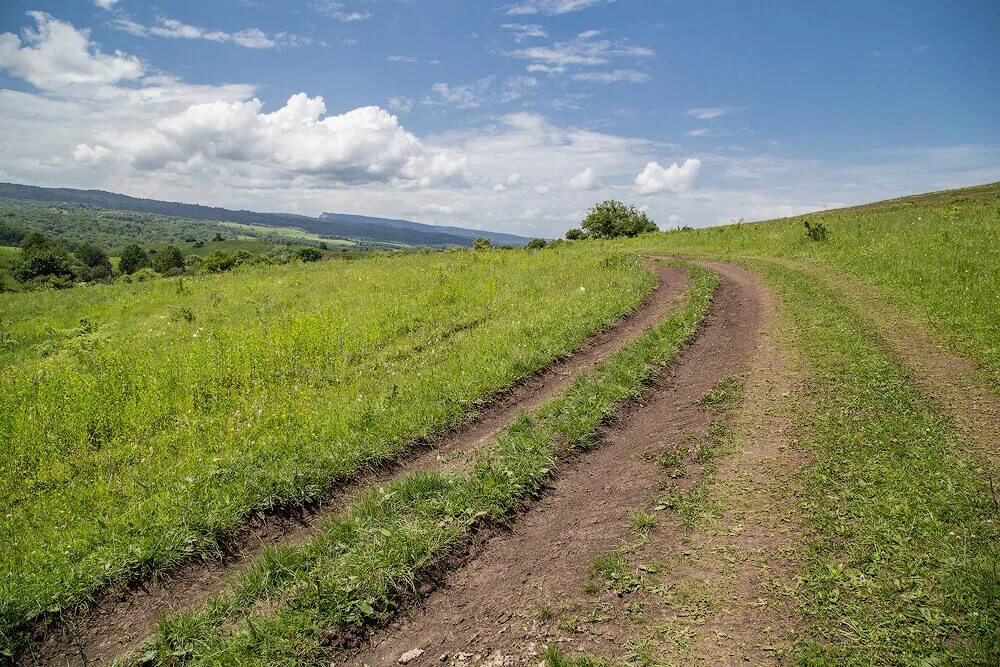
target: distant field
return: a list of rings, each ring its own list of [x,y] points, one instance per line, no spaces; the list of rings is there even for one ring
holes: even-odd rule
[[[350,240],[325,238],[317,234],[300,229],[288,227],[278,228],[262,225],[255,225],[227,222],[221,222],[220,224],[239,230],[243,229],[258,234],[279,234],[284,237],[317,242],[324,242],[331,246],[341,245],[346,246],[356,246],[356,242]]]

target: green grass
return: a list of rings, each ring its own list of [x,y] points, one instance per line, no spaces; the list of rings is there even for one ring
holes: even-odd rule
[[[798,272],[763,263],[757,267],[779,294],[783,308],[797,328],[798,344],[815,371],[813,385],[801,402],[808,406],[801,426],[816,460],[806,473],[810,496],[803,510],[810,532],[800,593],[810,625],[811,642],[801,651],[800,662],[811,665],[942,664],[995,664],[1000,655],[1000,525],[1000,517],[984,470],[965,454],[942,410],[918,392],[907,373],[865,323],[838,303],[837,296]]]
[[[310,502],[335,483],[391,459],[413,443],[467,420],[480,402],[577,345],[588,334],[636,307],[655,282],[652,273],[624,256],[567,249],[541,253],[444,253],[254,269],[233,274],[26,294],[0,295],[0,310],[10,322],[0,360],[0,499],[0,541],[4,546],[0,568],[0,631],[7,634],[42,614],[84,601],[109,584],[172,566],[195,555],[216,553],[219,542],[261,510]]]
[[[330,639],[339,632],[387,619],[414,588],[417,574],[452,551],[477,523],[484,521],[508,521],[524,497],[544,486],[560,456],[592,443],[600,426],[622,401],[636,396],[650,377],[652,364],[667,364],[691,337],[707,309],[717,278],[703,269],[692,269],[694,281],[684,308],[604,361],[596,370],[576,379],[565,393],[518,420],[477,457],[470,474],[429,472],[411,474],[383,489],[371,490],[306,545],[271,551],[227,590],[203,608],[162,622],[157,638],[133,659],[156,664],[314,664],[331,660]]]
[[[620,244],[636,250],[665,249],[670,252],[717,256],[779,258],[819,264],[856,277],[931,326],[936,335],[979,364],[996,390],[1000,390],[1000,276],[1000,183],[922,195],[848,209],[824,212],[774,221],[650,235]],[[805,237],[803,220],[822,223],[830,230],[827,242],[812,242]]]

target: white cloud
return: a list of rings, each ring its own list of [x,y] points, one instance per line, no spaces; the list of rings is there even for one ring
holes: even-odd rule
[[[508,7],[505,13],[509,15],[524,15],[537,14],[558,15],[578,11],[596,5],[615,1],[613,0],[527,0]]]
[[[593,190],[599,188],[602,184],[599,178],[592,168],[586,166],[586,168],[566,181],[566,185],[571,189],[576,190]]]
[[[344,2],[329,0],[320,0],[309,5],[311,8],[318,12],[336,20],[344,22],[351,22],[364,20],[370,18],[371,14],[366,11],[349,9]]]
[[[388,107],[392,110],[406,113],[412,110],[413,106],[413,101],[411,98],[403,96],[393,96],[388,98]]]
[[[549,36],[542,28],[542,26],[535,24],[511,24],[501,24],[501,28],[512,32],[515,42],[520,43],[530,38],[544,38]]]
[[[415,63],[419,61],[415,56],[395,55],[391,55],[387,57],[387,61],[392,62]]]
[[[655,161],[649,162],[641,173],[635,177],[635,189],[641,195],[648,195],[667,191],[676,193],[686,191],[692,188],[701,166],[701,161],[696,158],[685,159],[683,164],[679,166],[676,162],[665,168]]]
[[[139,59],[117,51],[112,54],[101,53],[90,40],[88,30],[77,30],[70,24],[59,20],[44,12],[32,11],[27,13],[34,21],[37,27],[23,29],[21,38],[11,33],[0,34],[0,67],[12,75],[23,79],[40,89],[68,92],[75,88],[109,85],[142,77],[146,70]]]
[[[651,79],[650,75],[639,71],[627,69],[619,69],[617,70],[602,72],[581,72],[573,75],[572,79],[576,81],[608,84],[625,82],[630,83],[643,83],[647,82]]]
[[[566,68],[563,66],[550,66],[538,63],[534,63],[527,66],[526,70],[530,73],[543,73],[551,75],[566,73]]]
[[[635,46],[625,42],[613,42],[609,40],[596,40],[592,38],[600,33],[596,31],[587,31],[570,40],[557,42],[547,46],[538,46],[516,49],[507,53],[511,57],[533,61],[533,65],[541,64],[551,68],[565,68],[569,66],[592,66],[608,64],[613,58],[646,58],[654,56],[655,52],[647,47]]]
[[[111,24],[115,28],[140,37],[158,37],[170,39],[183,39],[202,40],[223,43],[230,43],[247,48],[260,49],[268,49],[281,47],[326,46],[326,42],[309,37],[283,32],[270,35],[257,28],[250,28],[231,33],[219,30],[213,30],[165,17],[158,17],[156,23],[150,26],[143,25],[124,15],[117,15]]]
[[[102,148],[138,169],[147,171],[167,169],[182,171],[208,163],[257,166],[287,175],[295,174],[333,183],[397,182],[403,184],[457,183],[463,179],[464,164],[461,158],[441,153],[429,154],[417,138],[402,128],[396,117],[377,107],[362,107],[337,115],[327,115],[324,99],[300,93],[290,97],[285,106],[271,113],[263,113],[263,104],[257,99],[233,102],[214,102],[192,105],[182,112],[159,120],[152,127],[119,133],[106,133],[98,143],[78,146],[74,156],[88,159],[101,153]]]
[[[705,108],[695,108],[687,110],[684,114],[699,120],[709,120],[736,112],[742,110],[735,107],[707,107]]]
[[[692,137],[705,137],[711,135],[711,131],[706,128],[698,128],[689,131],[685,133],[685,136]]]
[[[112,10],[119,0],[94,0],[94,4],[99,8],[106,10]]]
[[[497,77],[492,75],[467,84],[451,84],[440,82],[432,85],[431,90],[433,97],[427,97],[422,103],[429,105],[447,105],[462,109],[477,108],[488,103],[508,103],[523,97],[536,87],[538,82],[534,77],[522,76],[507,77],[498,83]]]

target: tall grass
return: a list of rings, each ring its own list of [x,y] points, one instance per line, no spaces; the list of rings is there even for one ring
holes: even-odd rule
[[[677,253],[711,254],[715,256],[787,258],[819,263],[860,278],[935,328],[938,335],[964,354],[978,361],[991,383],[1000,392],[1000,210],[1000,183],[905,198],[876,204],[761,223],[734,225],[645,236],[621,245],[634,249],[664,248]],[[824,224],[828,231],[827,241],[815,242],[806,238],[804,220]]]
[[[468,419],[481,401],[539,368],[637,305],[654,284],[652,273],[622,255],[567,248],[541,252],[444,253],[253,270],[222,276],[1,296],[0,311],[9,323],[0,381],[0,631],[6,634],[39,614],[83,601],[110,583],[218,550],[218,540],[238,529],[251,515],[277,506],[301,504],[322,495],[330,485],[399,454],[407,446]]]

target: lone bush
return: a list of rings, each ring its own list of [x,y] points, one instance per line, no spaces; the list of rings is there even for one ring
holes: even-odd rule
[[[493,247],[492,242],[488,239],[484,237],[479,237],[474,240],[472,248],[477,251],[484,251],[491,250]]]
[[[308,246],[297,249],[295,253],[296,258],[304,262],[314,262],[323,258],[323,252],[321,249],[314,247]]]
[[[818,223],[812,226],[808,220],[804,220],[804,224],[806,235],[811,241],[820,242],[827,240],[828,234],[827,228],[822,223]]]
[[[645,212],[637,210],[634,206],[613,200],[607,200],[596,205],[589,210],[581,225],[592,237],[600,238],[633,237],[643,233],[657,231],[657,227],[648,217]]]
[[[546,240],[539,238],[534,238],[525,245],[526,249],[541,249],[545,248],[547,244]]]
[[[185,268],[185,263],[184,256],[178,248],[172,245],[168,245],[157,253],[152,263],[153,268],[158,272],[165,275],[175,269],[182,270]]]
[[[578,228],[572,228],[566,232],[565,236],[566,240],[578,240],[582,239],[587,238],[587,234]]]

